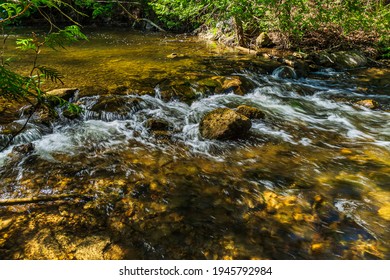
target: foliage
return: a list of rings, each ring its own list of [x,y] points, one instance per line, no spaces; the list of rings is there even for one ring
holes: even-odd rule
[[[4,59],[5,53],[5,44],[9,35],[6,31],[7,27],[13,23],[19,18],[25,16],[31,9],[40,9],[44,6],[49,7],[53,7],[58,10],[62,6],[70,6],[66,2],[55,0],[38,0],[24,1],[0,1],[0,27],[3,32],[3,48],[1,52],[0,75],[0,96],[10,100],[22,101],[30,103],[34,108],[33,112],[40,107],[45,107],[52,111],[54,105],[66,106],[71,113],[79,113],[81,109],[77,106],[67,102],[59,97],[47,96],[41,86],[44,81],[58,82],[62,83],[62,75],[55,69],[51,67],[38,64],[38,58],[42,48],[46,46],[53,49],[64,48],[77,41],[87,39],[78,26],[74,25],[68,26],[62,29],[58,28],[48,19],[51,26],[50,32],[45,36],[39,36],[33,32],[31,38],[26,38],[18,39],[16,43],[18,48],[24,51],[31,52],[34,59],[32,65],[31,70],[29,75],[23,75],[11,70],[9,66],[8,60]],[[30,115],[26,123],[30,120]],[[57,31],[53,32],[54,27]]]
[[[204,23],[214,26],[219,22],[233,18],[242,24],[245,33],[249,34],[255,31],[278,31],[293,39],[298,39],[308,32],[322,28],[338,26],[344,34],[348,34],[358,31],[373,32],[378,34],[382,42],[389,42],[390,18],[390,5],[386,4],[381,0],[352,0],[342,1],[320,0],[222,0],[215,1],[207,0],[192,0],[188,1],[178,0],[152,0],[150,4],[160,19],[169,27],[175,27],[190,24],[195,27]]]

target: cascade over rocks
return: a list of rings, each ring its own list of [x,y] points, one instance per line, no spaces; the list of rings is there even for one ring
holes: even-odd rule
[[[226,140],[233,139],[237,139],[242,137],[246,135],[252,125],[250,119],[243,115],[238,113],[232,109],[224,108],[218,108],[207,113],[202,119],[199,126],[199,130],[202,137],[209,139]]]
[[[100,96],[100,97],[97,103],[92,106],[91,111],[98,112],[104,111],[105,112],[116,113],[120,115],[127,115],[129,112],[137,110],[140,108],[140,104],[142,100],[138,98],[127,98],[120,96],[109,95],[107,96]]]
[[[309,55],[308,59],[312,60],[314,63],[320,66],[333,68],[339,70],[351,69],[363,67],[367,66],[368,62],[367,58],[359,52],[355,51],[340,51],[332,53],[328,53],[324,51],[317,53],[313,53]]]

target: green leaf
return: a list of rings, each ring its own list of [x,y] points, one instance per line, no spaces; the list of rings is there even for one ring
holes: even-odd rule
[[[48,67],[44,66],[38,66],[36,67],[42,75],[40,75],[46,79],[50,80],[53,82],[58,82],[58,81],[64,84],[62,80],[61,80],[63,77],[59,71],[53,68]]]
[[[29,39],[17,39],[16,44],[19,46],[16,48],[20,49],[24,51],[29,50],[34,50],[34,52],[37,48],[36,44],[35,44],[33,39],[31,38],[27,38]]]
[[[70,25],[72,26],[68,26],[64,29],[54,33],[52,33],[46,36],[45,40],[45,44],[49,47],[53,49],[55,49],[59,47],[64,48],[72,44],[81,40],[87,40],[87,37],[81,31],[79,27],[75,25]]]

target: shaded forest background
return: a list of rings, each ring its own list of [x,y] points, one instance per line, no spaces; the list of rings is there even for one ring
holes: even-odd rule
[[[77,23],[84,26],[115,26],[132,27],[142,29],[157,29],[175,32],[192,32],[196,30],[206,30],[212,33],[224,32],[228,35],[232,35],[235,39],[232,45],[251,47],[256,37],[262,32],[268,32],[272,34],[277,47],[288,49],[300,49],[304,48],[319,49],[363,49],[374,56],[378,55],[389,58],[390,24],[390,0],[227,0],[220,0],[216,1],[206,0],[141,0],[137,1],[113,0],[37,0],[29,1],[15,0],[13,1],[0,1],[16,3],[22,7],[31,4],[30,8],[12,24],[26,25],[39,24],[50,22],[55,25],[63,25]],[[4,8],[2,18],[6,17],[5,13],[11,13]]]

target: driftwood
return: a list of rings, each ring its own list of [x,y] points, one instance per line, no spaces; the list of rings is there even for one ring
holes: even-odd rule
[[[25,198],[20,198],[8,199],[0,200],[0,206],[7,206],[16,205],[27,204],[43,202],[49,202],[54,201],[63,200],[71,198],[83,198],[88,199],[88,197],[82,196],[78,194],[61,194],[59,195],[54,195],[40,196]]]
[[[238,46],[236,46],[235,49],[237,49],[237,50],[246,54],[248,54],[257,55],[257,51],[249,49],[244,47]]]

